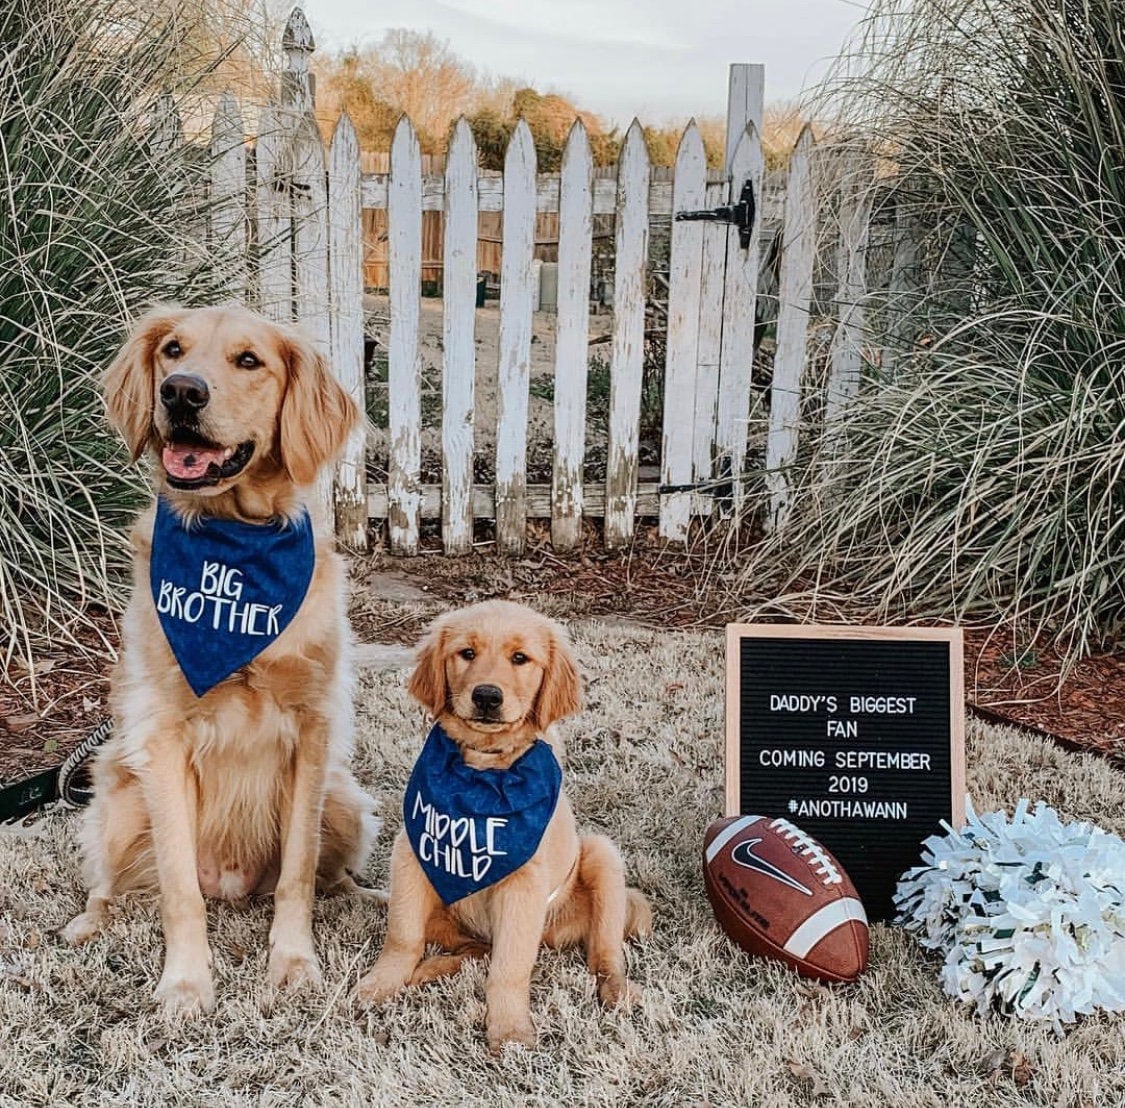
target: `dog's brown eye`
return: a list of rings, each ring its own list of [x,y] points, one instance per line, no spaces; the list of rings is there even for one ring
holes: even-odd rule
[[[475,658],[475,650],[471,648],[465,648],[459,652],[461,657],[469,662]]]
[[[522,665],[528,662],[529,660],[527,655],[521,652],[515,652],[511,658],[511,662],[515,665]]]
[[[164,345],[162,350],[163,354],[170,358],[176,358],[180,357],[182,353],[182,349],[177,340],[171,340]]]
[[[256,368],[262,364],[261,360],[252,352],[245,351],[236,358],[237,365],[243,368],[250,369]]]

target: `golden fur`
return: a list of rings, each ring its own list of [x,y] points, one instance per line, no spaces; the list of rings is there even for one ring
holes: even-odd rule
[[[273,892],[276,906],[270,937],[270,977],[276,985],[315,983],[321,978],[311,932],[313,886],[356,890],[348,872],[361,867],[376,829],[371,800],[351,776],[351,680],[342,565],[312,504],[317,562],[305,600],[286,631],[249,664],[198,698],[186,683],[161,630],[148,582],[154,508],[143,514],[132,532],[135,588],[122,623],[122,649],[110,690],[116,730],[93,764],[95,794],[79,832],[89,893],[86,909],[64,931],[70,941],[83,941],[101,930],[110,898],[128,890],[159,889],[167,953],[156,996],[171,1013],[207,1008],[213,999],[204,895],[232,899]],[[184,518],[203,515],[259,522],[298,514],[319,468],[337,454],[360,417],[356,406],[333,378],[320,354],[299,334],[241,308],[161,309],[145,317],[104,375],[108,412],[136,459],[149,450],[156,456],[156,488]],[[173,489],[163,454],[176,430],[159,394],[166,377],[187,373],[206,381],[211,397],[196,418],[198,431],[218,448],[253,443],[251,459],[239,473],[198,489]]]
[[[378,1004],[405,987],[454,973],[465,960],[492,953],[486,988],[488,1043],[495,1052],[508,1042],[534,1045],[535,1029],[530,1016],[529,983],[540,942],[556,947],[585,944],[589,970],[597,979],[600,999],[607,1005],[632,1004],[640,992],[626,977],[623,940],[650,932],[650,907],[640,891],[626,887],[622,860],[613,842],[601,835],[579,836],[570,804],[563,793],[533,859],[505,879],[446,908],[421,870],[404,832],[397,836],[392,853],[387,937],[376,964],[358,985],[357,998],[362,1005]],[[408,688],[459,746],[466,763],[475,768],[508,768],[540,735],[555,744],[551,725],[580,709],[580,680],[565,633],[557,624],[519,604],[491,601],[439,617],[422,644]],[[501,691],[502,702],[487,712],[473,699],[483,686]],[[447,953],[423,957],[427,942],[439,944]]]

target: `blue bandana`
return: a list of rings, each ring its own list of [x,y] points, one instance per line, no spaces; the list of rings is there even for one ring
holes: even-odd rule
[[[297,613],[311,581],[315,560],[314,538],[307,511],[293,524],[251,524],[239,521],[203,518],[187,527],[165,501],[158,498],[150,565],[150,587],[162,629],[189,685],[198,697],[250,662],[280,636]]]
[[[404,826],[419,863],[446,906],[499,882],[520,868],[534,855],[558,802],[563,772],[549,745],[540,739],[508,769],[474,769],[466,764],[459,749],[438,724],[434,726],[414,767],[404,797]]]

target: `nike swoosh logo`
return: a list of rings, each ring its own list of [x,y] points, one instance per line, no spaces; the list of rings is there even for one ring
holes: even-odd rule
[[[760,837],[739,843],[731,851],[732,860],[739,865],[767,876],[807,896],[813,896],[813,891],[778,867],[755,854],[752,848],[763,841]]]

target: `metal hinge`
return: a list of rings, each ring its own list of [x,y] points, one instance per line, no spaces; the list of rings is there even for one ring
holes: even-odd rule
[[[726,205],[710,210],[684,211],[676,212],[674,217],[675,221],[708,221],[732,224],[738,228],[741,249],[748,249],[756,211],[756,205],[751,181],[747,180],[743,186],[739,201],[733,205]]]

